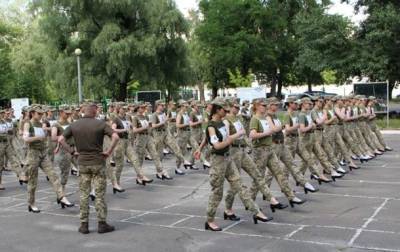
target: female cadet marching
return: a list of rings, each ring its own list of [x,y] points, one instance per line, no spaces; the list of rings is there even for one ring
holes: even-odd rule
[[[165,103],[160,100],[155,102],[155,106],[156,110],[151,117],[152,127],[153,128],[152,132],[153,138],[155,142],[155,148],[160,158],[164,156],[164,150],[166,146],[174,152],[177,159],[177,163],[184,162],[184,158],[177,144],[173,139],[172,135],[167,133],[167,126],[168,120],[167,116],[164,112]],[[166,179],[168,180],[173,179],[165,172],[163,173],[157,173],[156,176],[157,178],[162,180]]]
[[[335,97],[336,102],[334,108],[334,112],[338,120],[338,122],[335,128],[336,132],[335,137],[335,142],[337,147],[336,149],[341,155],[348,164],[348,166],[350,170],[359,168],[353,161],[351,158],[349,150],[346,145],[343,139],[345,135],[343,131],[344,131],[344,121],[349,120],[346,116],[346,109],[344,106],[343,101],[343,97],[339,96]]]
[[[273,213],[277,209],[283,209],[287,207],[287,205],[281,203],[273,196],[271,191],[267,185],[264,174],[261,174],[258,169],[252,158],[247,151],[248,146],[246,136],[244,135],[233,141],[230,150],[230,154],[234,162],[237,169],[242,169],[252,178],[258,189],[266,200],[270,202],[270,207]],[[226,115],[223,121],[225,125],[229,135],[234,135],[242,130],[245,130],[243,122],[240,116],[239,117],[240,105],[236,99],[232,99],[227,102],[229,106],[229,114]],[[225,200],[226,213],[224,217],[232,220],[237,219],[233,213],[232,208],[236,192],[230,189],[227,193]]]
[[[226,127],[222,120],[225,115],[225,110],[226,104],[223,99],[217,98],[213,101],[213,107],[211,113],[211,119],[206,130],[206,137],[207,141],[211,146],[211,163],[210,174],[211,196],[210,194],[207,210],[207,221],[205,224],[205,229],[213,231],[223,231],[215,222],[215,215],[219,204],[223,197],[223,188],[225,177],[230,184],[231,188],[235,193],[238,192],[241,199],[246,208],[253,213],[253,220],[256,225],[258,221],[267,222],[273,219],[271,217],[267,217],[261,212],[259,208],[249,196],[248,192],[242,185],[240,176],[233,160],[230,154],[230,147],[234,141],[245,134],[245,130],[240,130],[235,134],[228,136]],[[200,152],[197,151],[196,155],[199,156]]]
[[[313,156],[314,150],[313,152],[314,146],[314,129],[316,128],[316,124],[313,121],[310,111],[312,104],[311,100],[306,97],[301,100],[301,110],[298,115],[299,129],[299,136],[300,134],[299,142],[299,146],[301,146],[306,150],[307,154],[306,154],[311,161],[312,165],[310,166],[307,160],[302,161],[302,165],[300,169],[304,175],[307,168],[311,168],[311,179],[315,179],[318,180],[319,184],[323,183],[329,183],[332,181],[324,176],[322,172],[318,167],[314,166],[316,164],[316,160]]]
[[[181,150],[181,151],[184,156],[187,152],[187,145],[190,145],[190,118],[188,112],[187,113],[188,107],[188,102],[184,101],[185,100],[180,100],[179,103],[179,111],[177,115],[176,121],[177,135],[177,141],[178,145]],[[192,169],[199,169],[195,167],[194,167],[192,163],[186,163],[188,164],[184,164],[185,169],[189,168]],[[185,173],[178,168],[174,172],[179,175],[183,175]],[[191,157],[194,153],[190,153]],[[195,151],[192,147],[192,151],[194,152]]]
[[[315,155],[320,162],[324,169],[324,174],[330,175],[335,182],[335,178],[342,178],[344,175],[344,173],[339,173],[335,170],[339,167],[339,162],[335,163],[332,159],[328,159],[328,153],[327,155],[323,146],[323,142],[327,142],[323,138],[323,133],[325,121],[327,120],[327,116],[323,110],[323,103],[324,101],[322,97],[315,97],[315,103],[314,107],[311,111],[311,117],[316,126],[314,130],[314,146],[313,150]]]
[[[280,102],[276,97],[272,97],[267,99],[268,105],[267,118],[269,118],[272,123],[270,126],[275,132],[272,136],[273,146],[273,150],[278,158],[284,166],[284,172],[286,179],[289,179],[289,173],[292,175],[297,185],[301,185],[303,187],[306,194],[309,192],[313,193],[319,191],[313,185],[308,182],[295,164],[292,156],[289,150],[285,144],[285,137],[283,131],[284,127],[285,127],[276,114],[279,106]],[[273,177],[272,172],[268,171],[266,180],[269,187]]]
[[[202,114],[200,110],[200,106],[202,106],[200,102],[194,102],[192,105],[192,110],[189,115],[190,121],[189,121],[191,133],[190,131],[190,144],[193,149],[193,150],[197,150],[199,147],[199,145],[203,139],[203,133],[202,126],[204,119]],[[202,154],[201,152],[200,159],[203,164],[203,169],[210,168],[210,164],[207,161],[203,152]],[[190,161],[193,165],[194,163],[194,158],[192,154]]]
[[[250,138],[252,139],[253,147],[253,158],[261,174],[266,174],[266,169],[267,167],[278,183],[282,191],[288,199],[292,208],[295,204],[303,204],[305,201],[295,196],[284,173],[283,169],[280,165],[279,161],[273,150],[272,141],[272,134],[276,132],[269,126],[272,125],[271,119],[266,118],[266,108],[267,104],[265,98],[261,98],[253,100],[253,115],[250,122]],[[256,198],[258,191],[256,184],[253,182],[251,189],[252,197],[254,199]]]
[[[149,134],[150,125],[146,116],[144,115],[147,105],[140,102],[137,109],[137,114],[133,117],[132,124],[133,131],[136,135],[135,137],[133,149],[137,156],[139,166],[134,165],[134,167],[138,177],[136,181],[137,184],[146,185],[146,183],[152,183],[153,181],[152,179],[148,179],[143,173],[143,169],[142,167],[145,156],[146,150],[150,152],[156,162],[157,173],[158,172],[162,174],[163,170],[160,159],[157,154],[153,141],[151,141]]]
[[[373,96],[369,96],[371,97],[368,97],[367,109],[369,112],[369,117],[368,124],[373,133],[375,134],[379,142],[384,148],[384,150],[388,151],[392,151],[392,148],[387,145],[377,125],[376,120],[376,116],[374,107],[376,102],[376,98]]]
[[[55,147],[54,165],[60,169],[60,173],[62,190],[65,195],[65,188],[68,181],[68,177],[71,170],[73,157],[69,153],[59,146]],[[57,143],[58,137],[62,135],[65,130],[70,126],[69,118],[72,113],[68,105],[63,105],[59,107],[59,118],[57,122],[52,125],[51,132],[51,138],[53,142]],[[68,142],[69,145],[73,146],[73,139],[70,139]]]
[[[35,192],[37,187],[38,173],[39,166],[47,176],[57,195],[57,203],[61,204],[61,208],[74,206],[74,204],[70,203],[64,194],[58,177],[55,172],[49,157],[46,142],[46,133],[43,127],[44,126],[40,121],[44,112],[39,104],[31,107],[31,120],[25,123],[23,127],[23,139],[28,144],[27,159],[26,164],[29,178],[28,183],[28,212],[39,213],[40,211],[35,204]]]
[[[13,129],[8,123],[5,117],[5,110],[0,110],[0,190],[5,190],[4,186],[2,184],[2,175],[3,165],[5,162],[5,157],[10,162],[12,169],[16,174],[19,180],[20,184],[26,183],[27,179],[21,167],[20,163],[16,157],[15,152],[13,148],[10,136],[13,137],[14,134]]]

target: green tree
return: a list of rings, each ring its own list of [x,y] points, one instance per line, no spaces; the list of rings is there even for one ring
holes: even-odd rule
[[[356,5],[357,9],[365,7],[368,12],[368,17],[362,22],[356,35],[358,45],[355,54],[355,65],[353,68],[354,73],[360,75],[369,76],[371,80],[376,81],[389,80],[390,96],[392,98],[392,91],[400,79],[400,28],[400,2],[395,0],[378,1],[374,0],[359,0]]]
[[[87,0],[38,0],[33,3],[32,8],[40,20],[40,27],[46,37],[47,44],[56,49],[56,54],[51,57],[52,63],[48,71],[52,73],[54,82],[62,88],[76,86],[76,60],[73,52],[78,46],[83,52],[81,56],[84,93],[88,96],[100,97],[106,95],[111,95],[119,100],[126,100],[128,85],[131,81],[138,81],[144,85],[152,83],[163,88],[173,82],[181,82],[183,78],[181,71],[184,65],[185,47],[183,36],[187,30],[186,22],[172,0],[121,0],[117,1]],[[75,89],[69,89],[75,93]]]

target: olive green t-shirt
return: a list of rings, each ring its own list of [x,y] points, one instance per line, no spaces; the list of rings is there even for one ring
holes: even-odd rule
[[[158,124],[162,122],[164,122],[168,119],[166,119],[166,115],[164,113],[160,113],[154,112],[151,117],[151,121],[153,125]],[[164,130],[165,128],[165,124],[163,125],[159,126],[161,127],[156,128],[156,130]]]
[[[244,125],[242,120],[241,117],[232,115],[228,115],[224,118],[229,122],[229,135],[233,135],[237,133],[240,130],[244,129]],[[238,145],[245,146],[246,144],[246,142],[244,136],[243,136],[234,141],[233,145]]]
[[[109,125],[106,122],[95,119],[96,118],[83,117],[83,118],[73,123],[64,131],[63,136],[67,139],[74,137],[76,149],[79,154],[78,159],[78,164],[88,166],[93,165],[100,165],[105,163],[105,159],[102,154],[103,150],[103,141],[105,135],[112,137],[113,131]]]
[[[223,142],[227,137],[227,132],[225,124],[221,121],[217,122],[210,120],[207,127],[206,132],[206,137],[207,141],[211,146],[211,153],[216,154],[223,154],[229,151],[230,146],[226,146],[225,148],[221,149],[218,150],[214,148],[213,143],[212,145],[213,140],[209,134],[208,129],[209,128],[211,127],[215,129],[216,136],[218,140],[218,142]]]
[[[318,109],[314,108],[311,112],[311,117],[313,121],[316,125],[316,129],[322,129],[323,127],[323,125],[318,125],[317,123],[317,119],[319,119],[323,117],[323,111],[322,109]]]
[[[113,124],[116,124],[118,130],[119,129],[128,129],[129,132],[129,125],[126,116],[122,117],[121,117],[118,115],[114,117],[112,121],[113,121]],[[119,137],[123,139],[128,139],[128,132],[121,132],[123,133],[118,133]]]
[[[266,119],[265,118],[261,118],[256,115],[255,115],[251,118],[250,123],[250,127],[249,125],[250,131],[255,129],[257,133],[262,133],[268,131],[270,128]],[[252,142],[254,147],[268,146],[272,145],[272,136],[265,136],[265,137],[257,139],[253,139]]]
[[[277,141],[281,142],[284,141],[284,135],[282,130],[279,132],[277,132],[272,135],[272,139],[273,141]],[[277,116],[276,114],[270,114],[267,116],[270,116],[275,126],[282,126],[284,125]]]

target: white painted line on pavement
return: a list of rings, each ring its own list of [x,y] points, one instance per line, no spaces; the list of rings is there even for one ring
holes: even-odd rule
[[[349,246],[351,247],[355,241],[360,235],[364,229],[366,229],[369,224],[370,223],[371,223],[381,210],[382,210],[389,200],[387,197],[382,203],[374,212],[371,217],[368,218],[361,227],[362,228],[357,229],[356,233],[354,235],[349,242],[348,245]]]
[[[290,238],[298,232],[300,231],[306,227],[305,225],[301,225],[300,227],[290,233],[285,236],[286,239],[289,239]]]

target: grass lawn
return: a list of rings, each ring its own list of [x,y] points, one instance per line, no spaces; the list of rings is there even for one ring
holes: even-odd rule
[[[389,122],[389,127],[385,127],[387,126],[386,118],[384,119],[378,119],[377,122],[378,126],[382,129],[400,129],[400,119],[398,118],[394,119],[390,119]]]

